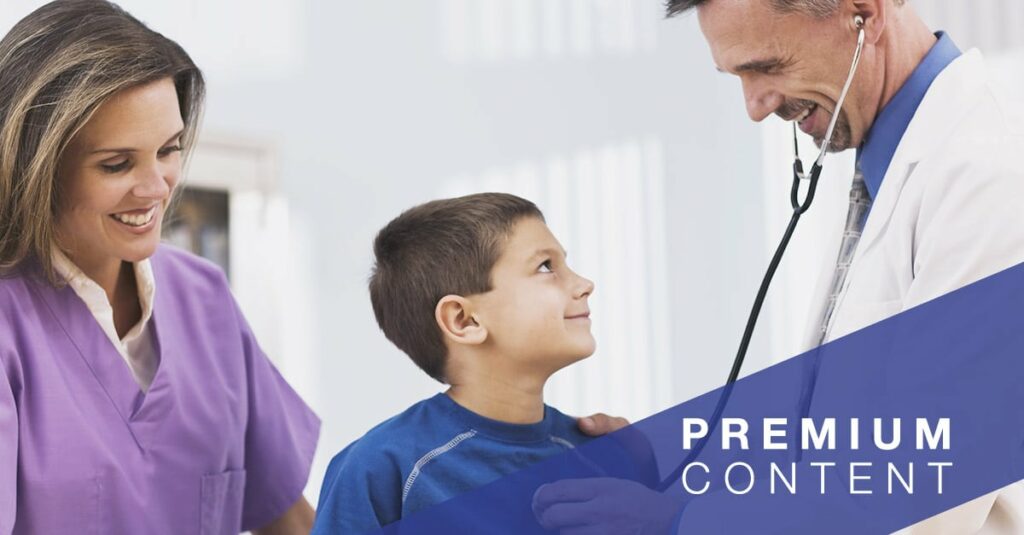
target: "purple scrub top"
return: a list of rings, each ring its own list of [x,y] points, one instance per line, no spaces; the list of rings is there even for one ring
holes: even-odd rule
[[[71,287],[52,288],[31,268],[22,268],[22,274],[0,280],[0,533],[60,534],[64,533],[231,534],[264,526],[285,512],[298,500],[307,481],[319,430],[319,420],[264,355],[232,296],[222,271],[203,259],[163,245],[151,260],[157,287],[152,320],[159,367],[149,391],[143,395],[128,366]]]

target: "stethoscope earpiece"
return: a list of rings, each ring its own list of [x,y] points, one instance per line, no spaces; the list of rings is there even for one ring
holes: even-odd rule
[[[858,30],[863,29],[865,24],[865,20],[863,16],[859,15],[855,15],[854,20],[855,24]]]

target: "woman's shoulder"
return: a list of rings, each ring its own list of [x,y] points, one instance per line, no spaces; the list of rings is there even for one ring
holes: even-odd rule
[[[44,314],[40,299],[44,292],[51,291],[52,285],[41,272],[36,272],[23,266],[14,270],[10,270],[0,275],[0,352],[13,351],[24,338],[26,332],[38,332],[42,327],[39,318]]]
[[[29,284],[33,283],[38,284],[49,284],[41,273],[36,273],[23,265],[0,274],[0,319],[7,313],[12,313],[23,305],[24,301],[30,296]]]
[[[154,275],[158,285],[170,284],[174,287],[185,287],[192,291],[207,290],[217,292],[223,292],[229,289],[227,278],[223,270],[213,262],[173,245],[162,243],[150,260]]]

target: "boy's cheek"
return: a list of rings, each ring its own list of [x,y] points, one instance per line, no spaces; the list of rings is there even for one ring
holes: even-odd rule
[[[550,339],[565,330],[566,305],[556,292],[546,291],[539,291],[535,288],[520,288],[518,292],[510,292],[500,295],[495,295],[492,312],[488,316],[490,330],[515,337],[524,337],[519,343],[530,343],[531,339]]]

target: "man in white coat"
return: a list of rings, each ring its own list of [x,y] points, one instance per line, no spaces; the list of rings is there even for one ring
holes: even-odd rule
[[[1024,261],[1024,121],[1024,115],[1006,103],[989,83],[980,52],[961,53],[948,34],[931,32],[905,0],[668,0],[670,16],[695,9],[717,69],[740,77],[749,116],[758,122],[774,114],[798,122],[800,129],[821,144],[849,69],[860,25],[865,31],[866,42],[860,66],[838,120],[831,151],[858,150],[847,228],[837,229],[835,247],[821,254],[826,266],[810,322],[808,349],[879,321]],[[1024,533],[1024,488],[1020,482],[911,527],[908,533]]]
[[[861,28],[866,36],[860,65],[838,120],[830,151],[857,150],[857,169],[849,169],[852,181],[850,210],[845,228],[836,230],[835,246],[820,253],[825,269],[811,315],[807,350],[1024,262],[1024,113],[1007,103],[990,84],[980,52],[961,53],[949,35],[931,32],[905,0],[666,0],[670,17],[695,9],[717,69],[740,77],[750,119],[758,122],[774,114],[794,122],[821,145],[847,75]],[[976,533],[987,534],[1024,534],[1024,484],[1018,482],[903,530],[911,535]],[[564,485],[534,508],[547,528],[576,526],[595,515]],[[616,518],[618,525],[631,525],[636,533],[663,532],[667,520],[627,514]],[[598,434],[623,426],[620,420],[602,418],[588,432]],[[557,516],[547,513],[557,509],[546,502],[561,504]],[[698,499],[686,509],[701,508]]]

